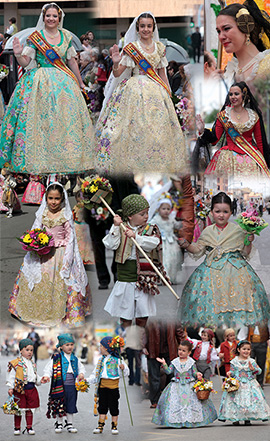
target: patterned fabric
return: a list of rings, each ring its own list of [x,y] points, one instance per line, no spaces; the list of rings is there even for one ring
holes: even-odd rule
[[[133,76],[128,80],[124,80],[117,86],[102,113],[96,127],[96,132],[98,143],[96,150],[97,155],[96,168],[109,171],[116,174],[152,172],[157,169],[160,173],[187,173],[189,168],[189,160],[185,140],[170,97],[165,89],[151,79],[137,67],[130,57],[125,54],[121,63],[127,65],[127,69],[131,70]],[[148,58],[155,71],[166,66],[163,55],[165,46],[161,43],[156,43],[154,53],[149,55],[143,52],[143,49],[138,47],[144,56]],[[140,43],[134,42],[135,47]]]
[[[217,326],[220,321],[229,327],[247,325],[245,326],[266,323],[270,313],[270,307],[264,287],[260,279],[242,255],[241,252],[245,235],[242,235],[242,245],[240,245],[241,233],[237,225],[229,223],[227,227],[221,232],[214,226],[207,227],[203,232],[197,244],[200,250],[195,257],[207,254],[204,262],[196,268],[184,287],[179,308],[179,315],[182,323],[189,326],[206,324]]]
[[[174,377],[171,382],[164,390],[160,398],[152,420],[155,424],[178,428],[183,427],[200,427],[211,423],[217,419],[217,414],[214,406],[211,400],[199,401],[196,394],[192,389],[192,387],[196,379],[197,370],[195,366],[195,362],[189,357],[185,363],[181,363],[179,358],[173,359],[169,367],[164,368],[165,373],[168,374],[174,373]]]
[[[9,372],[13,369],[14,369],[16,373],[15,377],[14,390],[18,392],[19,393],[24,394],[24,385],[27,384],[27,367],[22,357],[19,357],[14,360],[8,363],[8,372]],[[37,375],[37,368],[35,363],[31,360],[33,368],[35,375]],[[29,339],[25,339],[23,340],[27,340]],[[31,344],[33,343],[31,340]]]
[[[59,343],[55,346],[58,348],[65,344],[70,343],[75,343],[74,339],[72,334],[68,333],[64,333],[57,336],[58,342]]]
[[[198,342],[192,357],[193,357],[194,360],[199,360],[201,354],[202,348],[202,342],[200,341]],[[211,353],[214,347],[212,344],[209,344],[209,346],[207,352],[207,359],[206,361],[208,365],[211,361]],[[206,330],[202,331],[205,332],[205,331]]]
[[[42,198],[46,190],[44,186],[40,181],[40,177],[33,175],[31,176],[30,177],[30,181],[27,186],[22,199],[22,203],[35,204],[40,204],[42,200]]]
[[[138,213],[144,210],[149,208],[149,204],[147,200],[146,200],[144,196],[136,194],[131,194],[123,199],[122,202],[123,220],[126,221],[128,220],[128,217]]]
[[[39,51],[35,51],[34,45],[28,41],[28,50],[31,49],[36,55],[35,59],[37,66],[25,73],[17,85],[11,98],[1,127],[0,146],[0,168],[7,161],[11,171],[37,174],[56,173],[77,173],[93,167],[93,152],[94,140],[92,126],[88,111],[78,86],[73,79],[63,72],[52,66],[48,61]],[[54,48],[66,63],[68,52],[71,48],[71,34],[67,31],[61,30],[61,42]]]
[[[34,345],[33,341],[29,338],[24,338],[26,339],[22,339],[19,343],[19,347],[20,351],[27,346],[30,345],[34,346]]]
[[[65,382],[67,378],[67,373],[69,365],[69,362],[65,356],[65,354],[61,349],[61,357],[62,373],[63,381]],[[71,352],[70,361],[73,372],[73,374],[75,378],[79,375],[78,364],[78,358],[72,353]]]
[[[264,394],[259,384],[255,378],[255,375],[261,372],[261,370],[254,359],[250,358],[246,360],[240,360],[238,356],[232,360],[230,369],[231,373],[231,376],[239,380],[240,386],[237,391],[229,393],[225,391],[223,393],[218,416],[219,420],[223,421],[227,420],[232,421],[259,420],[270,420],[270,409],[265,400]],[[249,365],[250,361],[254,369],[255,370],[251,370]]]
[[[56,416],[62,417],[66,415],[64,404],[64,389],[62,373],[61,356],[58,352],[53,355],[53,370],[48,405],[48,409],[46,414],[47,418],[51,418],[51,416],[56,419]]]
[[[99,358],[96,368],[95,390],[94,395],[94,415],[97,416],[98,414],[97,408],[98,404],[98,393],[100,380],[101,376],[104,366],[104,362],[106,355],[104,355]]]

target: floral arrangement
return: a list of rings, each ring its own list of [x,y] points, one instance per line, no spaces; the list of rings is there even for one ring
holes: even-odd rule
[[[190,116],[188,107],[189,101],[186,97],[178,98],[177,96],[173,94],[172,99],[178,119],[184,135],[188,135],[189,131],[188,124]]]
[[[110,344],[110,348],[118,350],[120,355],[121,348],[123,348],[125,344],[124,341],[124,339],[118,335],[115,338],[114,336]]]
[[[213,383],[212,381],[208,381],[204,379],[200,379],[202,380],[198,380],[192,387],[195,392],[203,391],[207,391],[216,393],[216,392],[213,388]]]
[[[232,392],[237,391],[239,389],[239,385],[240,385],[238,380],[232,377],[227,377],[229,378],[226,378],[222,385],[222,389],[223,391]]]
[[[109,180],[103,177],[99,177],[98,175],[93,175],[85,178],[86,179],[81,179],[82,185],[81,183],[81,188],[83,195],[83,201],[85,208],[91,211],[91,216],[99,222],[103,221],[107,219],[109,215],[109,211],[106,207],[102,207],[99,203],[90,201],[91,199],[99,189],[109,193],[104,197],[104,198],[109,205],[111,204],[113,190],[109,181]]]
[[[268,226],[268,222],[267,224],[264,219],[259,216],[256,210],[251,211],[253,212],[242,212],[238,217],[236,220],[240,227],[250,234],[255,234],[259,236],[261,231]],[[245,237],[244,243],[245,245],[249,245],[250,243],[247,237]]]
[[[201,210],[196,213],[196,217],[199,219],[204,220],[206,219],[210,212],[210,209],[206,206],[204,206],[202,210]]]
[[[46,228],[35,228],[37,229],[28,230],[17,240],[22,244],[22,248],[26,251],[32,251],[38,254],[39,256],[44,255],[49,253],[54,244],[53,236],[48,234],[46,231]]]
[[[14,400],[14,396],[11,397],[10,396],[7,400],[1,407],[3,410],[5,414],[13,415],[17,415],[19,416],[22,414],[18,405]]]
[[[77,380],[76,379],[75,386],[77,391],[80,392],[88,392],[90,388],[90,385],[88,381],[84,379],[83,379],[79,381]]]
[[[0,81],[2,81],[9,73],[9,69],[6,65],[2,64],[0,64]]]

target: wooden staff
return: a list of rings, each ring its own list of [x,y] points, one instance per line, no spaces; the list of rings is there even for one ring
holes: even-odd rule
[[[220,41],[218,43],[218,47],[217,64],[217,69],[221,69],[222,63],[222,57],[223,47]],[[225,6],[225,1],[223,0],[218,0],[222,10]]]
[[[164,277],[155,265],[134,238],[130,238],[134,244],[152,267],[156,273],[160,278],[164,284],[168,287],[177,300],[180,300],[179,296],[175,292],[172,287]],[[92,202],[97,202],[100,200],[106,207],[113,216],[115,216],[116,215],[110,206],[106,201],[105,199],[106,195],[110,192],[102,190],[98,190],[93,196],[91,199]],[[120,225],[125,232],[128,228],[122,223]]]

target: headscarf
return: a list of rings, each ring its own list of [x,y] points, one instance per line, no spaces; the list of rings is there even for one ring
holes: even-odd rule
[[[100,342],[101,345],[107,350],[109,354],[115,357],[120,358],[120,356],[117,350],[110,347],[110,345],[112,341],[112,337],[110,336],[105,336]]]
[[[24,338],[26,339],[22,339],[19,343],[19,347],[20,351],[24,348],[28,346],[29,345],[34,346],[34,342],[30,339],[28,338]]]
[[[136,194],[131,194],[123,199],[122,202],[122,206],[123,220],[126,221],[128,220],[128,217],[138,213],[144,210],[149,208],[149,204],[147,200],[146,200],[144,196]]]
[[[38,21],[35,29],[39,31],[45,29],[45,24],[43,18],[43,14],[44,8],[45,8],[50,5],[51,7],[59,10],[60,12],[61,10],[61,19],[59,22],[58,29],[62,29],[63,27],[63,23],[64,17],[65,15],[63,10],[55,3],[46,3],[42,8]]]
[[[68,333],[64,333],[57,336],[58,340],[58,344],[55,346],[58,348],[65,344],[70,343],[75,343],[74,339],[72,335],[73,334]]]

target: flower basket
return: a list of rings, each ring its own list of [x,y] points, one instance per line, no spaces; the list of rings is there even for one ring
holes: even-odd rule
[[[230,378],[226,378],[222,386],[222,390],[228,392],[228,393],[237,391],[239,388],[239,381],[236,379],[232,377],[228,377]]]
[[[18,405],[14,400],[14,394],[13,396],[8,398],[5,403],[1,406],[3,410],[4,414],[11,415],[16,415],[20,416],[21,415],[21,411]]]
[[[205,400],[207,400],[208,399],[210,394],[210,390],[200,390],[196,392],[197,396],[198,399],[202,401]]]

